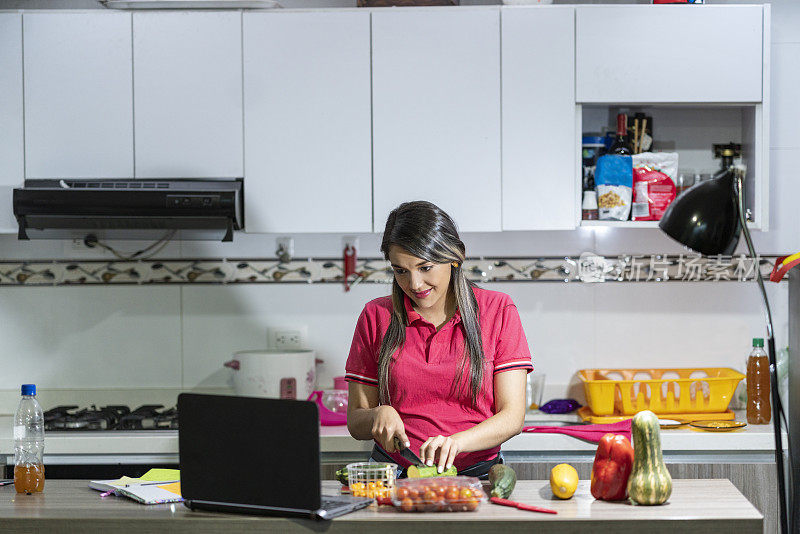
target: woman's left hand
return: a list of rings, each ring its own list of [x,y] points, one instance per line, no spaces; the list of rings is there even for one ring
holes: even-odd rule
[[[420,458],[425,465],[431,466],[436,464],[440,473],[451,467],[457,454],[461,453],[461,446],[456,436],[445,436],[439,435],[428,439],[420,446]]]

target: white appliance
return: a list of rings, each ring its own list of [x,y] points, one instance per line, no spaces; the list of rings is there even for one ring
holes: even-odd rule
[[[223,365],[234,370],[233,377],[234,390],[237,395],[288,399],[307,400],[315,388],[315,352],[310,350],[260,350],[256,351],[240,351],[233,354],[234,358]]]

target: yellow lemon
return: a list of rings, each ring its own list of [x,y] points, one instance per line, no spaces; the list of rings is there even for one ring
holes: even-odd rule
[[[577,471],[574,467],[568,464],[558,464],[551,470],[550,479],[550,484],[554,495],[562,499],[570,499],[576,491],[579,478]]]

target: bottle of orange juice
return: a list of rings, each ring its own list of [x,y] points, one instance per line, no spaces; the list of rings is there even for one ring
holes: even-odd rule
[[[770,395],[771,391],[769,363],[768,355],[763,348],[764,342],[763,338],[753,338],[753,348],[748,358],[747,373],[747,420],[749,424],[768,424],[771,419]]]
[[[36,386],[32,384],[24,384],[21,388],[22,397],[15,417],[13,430],[15,451],[14,483],[17,493],[25,493],[29,494],[43,491],[44,485],[44,467],[43,462],[44,440],[44,419],[42,409],[36,398]]]

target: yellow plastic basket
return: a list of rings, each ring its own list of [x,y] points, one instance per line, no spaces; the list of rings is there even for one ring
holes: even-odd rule
[[[643,410],[650,410],[657,414],[724,412],[731,400],[737,385],[746,376],[730,368],[680,368],[676,369],[585,369],[578,372],[583,382],[587,403],[595,415],[609,415],[614,414],[631,415]]]

